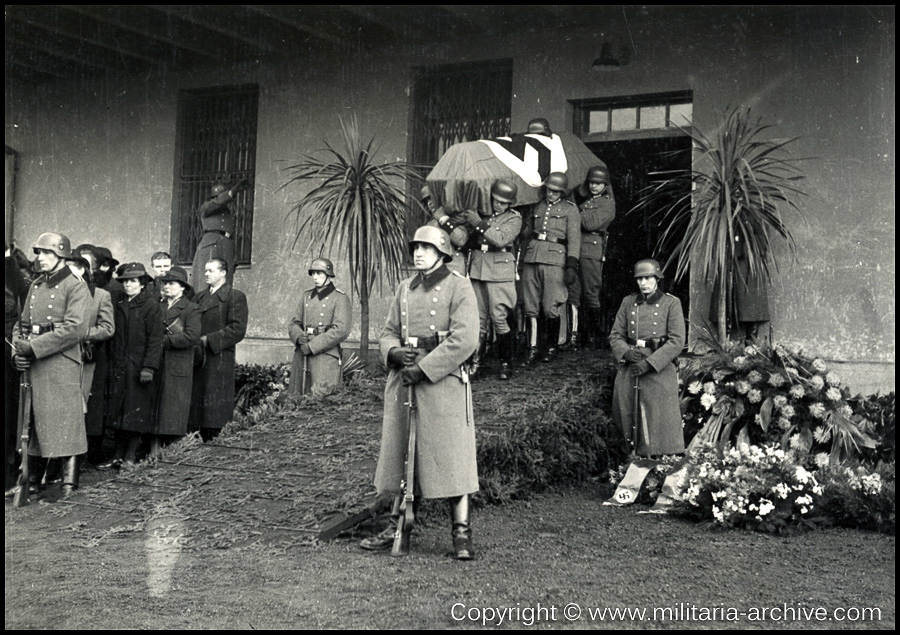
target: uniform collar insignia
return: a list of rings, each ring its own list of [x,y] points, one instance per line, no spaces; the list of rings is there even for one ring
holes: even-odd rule
[[[658,287],[655,292],[645,299],[641,293],[638,293],[637,296],[636,304],[641,304],[645,303],[649,304],[653,304],[659,301],[664,294]]]
[[[446,267],[446,263],[442,265],[429,274],[425,275],[418,273],[410,284],[410,290],[414,289],[421,285],[427,290],[431,290],[436,285],[450,275],[450,270]]]
[[[333,292],[335,288],[332,282],[328,281],[321,289],[315,288],[311,289],[309,299],[317,299],[321,300],[324,299]]]
[[[54,286],[72,274],[70,269],[66,266],[64,266],[55,272],[48,272],[42,275],[43,279],[48,286]]]

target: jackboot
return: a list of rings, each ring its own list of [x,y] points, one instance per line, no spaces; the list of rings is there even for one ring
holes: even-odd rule
[[[382,551],[391,549],[393,544],[395,535],[398,529],[400,516],[400,509],[403,498],[402,495],[396,495],[394,499],[388,526],[376,535],[365,538],[360,542],[360,547],[367,550],[376,551]]]
[[[499,380],[509,380],[513,375],[513,353],[515,345],[515,334],[511,332],[496,336],[499,350],[500,363]]]
[[[451,505],[452,526],[451,535],[453,546],[454,557],[458,560],[472,560],[476,557],[472,541],[472,533],[470,525],[469,504],[469,495],[464,495],[450,499]]]
[[[523,367],[528,367],[532,365],[537,361],[539,354],[538,342],[539,332],[539,317],[529,317],[526,324],[527,344],[527,352],[522,364]]]
[[[61,497],[64,499],[71,497],[78,488],[79,484],[80,460],[80,455],[78,456],[71,456],[63,458],[63,469]]]
[[[579,335],[578,337],[579,321],[579,308],[571,304],[566,304],[566,335],[564,343],[559,346],[560,351],[566,351],[576,350],[578,347]]]
[[[470,358],[469,369],[469,375],[470,379],[474,379],[479,376],[483,363],[485,352],[487,339],[486,334],[482,333],[479,337],[479,341],[478,346]]]
[[[558,343],[561,320],[559,316],[552,318],[548,318],[546,322],[546,328],[544,332],[544,351],[541,361],[546,363],[554,360],[558,354]]]
[[[48,463],[48,459],[38,456],[29,456],[29,464],[28,485],[30,494],[36,494],[44,490],[43,481],[44,476]]]

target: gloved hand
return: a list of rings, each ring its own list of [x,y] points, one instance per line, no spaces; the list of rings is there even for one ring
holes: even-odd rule
[[[150,368],[143,368],[140,372],[140,383],[144,384],[152,382],[154,374],[154,370]]]
[[[577,270],[570,267],[566,267],[564,274],[564,282],[566,286],[574,284],[577,280]]]
[[[437,207],[432,213],[432,218],[439,223],[440,223],[442,219],[446,217],[449,218],[448,214],[443,207]]]
[[[307,344],[310,340],[310,334],[302,330],[297,337],[296,342],[296,346],[302,346],[303,344]]]
[[[466,223],[473,227],[477,226],[482,220],[481,216],[476,211],[472,210],[466,210],[461,212],[461,216]]]
[[[16,369],[20,371],[26,370],[30,367],[31,363],[30,359],[29,359],[17,354],[13,356],[13,364]]]
[[[646,359],[636,364],[631,367],[631,376],[640,376],[650,372],[653,368]]]
[[[300,350],[303,355],[311,355],[312,353],[308,343],[305,343],[301,345]]]
[[[416,351],[399,347],[395,347],[388,352],[388,361],[396,367],[402,367],[411,365],[415,362],[416,356]]]
[[[30,342],[26,340],[19,340],[15,345],[16,354],[23,357],[27,359],[33,358],[34,356],[33,348]]]
[[[404,386],[415,385],[424,381],[428,378],[417,363],[413,365],[405,367],[401,372],[401,379]]]
[[[632,347],[624,354],[624,360],[629,363],[634,364],[639,363],[644,360],[647,356],[642,348]]]

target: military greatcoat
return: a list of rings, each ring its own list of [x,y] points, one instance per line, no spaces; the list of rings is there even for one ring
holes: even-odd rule
[[[469,242],[470,253],[469,274],[476,294],[481,320],[481,333],[486,335],[492,322],[496,334],[500,335],[510,331],[506,316],[516,307],[517,296],[515,283],[517,271],[516,257],[514,243],[520,233],[522,224],[521,214],[513,209],[508,209],[497,214],[482,218],[481,222],[473,228],[472,237]]]
[[[188,420],[190,412],[194,366],[194,346],[200,341],[201,323],[199,306],[183,296],[170,307],[165,299],[160,302],[161,312],[164,328],[161,382],[156,420],[155,434],[180,436],[187,434]]]
[[[197,247],[192,264],[191,285],[196,289],[203,288],[205,283],[205,266],[210,258],[222,258],[228,263],[228,284],[232,284],[235,266],[235,246],[234,239],[236,227],[236,214],[232,205],[233,197],[228,190],[205,201],[198,210],[202,229],[201,240]]]
[[[585,306],[591,308],[601,308],[600,295],[602,288],[602,270],[605,257],[608,235],[608,228],[615,217],[615,201],[607,188],[604,192],[583,202],[580,208],[582,226],[579,286],[577,293],[582,299]],[[570,292],[570,303],[573,296]]]
[[[478,344],[479,320],[474,292],[468,279],[442,266],[427,277],[420,274],[401,282],[390,308],[380,340],[381,355],[386,365],[391,348],[407,346],[410,335],[419,338],[416,361],[428,379],[414,386],[417,422],[417,468],[418,488],[424,498],[454,497],[478,491],[474,421],[470,383],[459,367],[475,350]],[[408,444],[408,389],[402,385],[400,368],[390,368],[385,390],[381,446],[375,478],[375,485],[379,493],[399,494],[401,480],[405,478],[405,460]],[[425,337],[433,342],[421,349]]]
[[[685,341],[685,325],[680,299],[658,290],[646,299],[639,293],[627,296],[618,310],[609,338],[611,349],[619,365],[614,384],[613,417],[627,439],[632,440],[634,428],[634,393],[635,379],[631,374],[631,365],[622,358],[631,347],[640,345],[639,340],[666,339],[663,344],[651,352],[650,346],[644,347],[652,370],[638,377],[641,414],[635,446],[636,455],[644,456],[684,453],[684,444],[678,390],[678,379],[674,361],[681,352]]]
[[[211,292],[209,286],[193,298],[201,313],[201,336],[207,336],[206,361],[203,367],[195,369],[190,420],[192,428],[222,428],[231,420],[234,410],[235,388],[235,366],[236,344],[245,337],[249,313],[245,294],[226,283],[215,292]]]
[[[302,378],[304,357],[309,371],[310,388],[315,392],[326,392],[342,384],[342,356],[340,344],[349,337],[352,313],[349,297],[342,291],[337,289],[330,280],[321,289],[313,288],[305,291],[288,328],[289,337],[296,347],[292,362],[290,386],[290,394],[301,395]],[[300,338],[305,331],[309,336],[308,344],[312,354],[305,357],[299,349],[303,342]]]
[[[30,372],[33,400],[33,433],[29,454],[46,457],[63,457],[81,454],[88,450],[84,424],[84,405],[81,387],[82,355],[80,344],[87,334],[88,324],[85,318],[89,310],[90,294],[86,283],[74,276],[65,265],[58,270],[40,275],[31,285],[19,321],[13,332],[13,345],[24,339],[30,340],[35,358],[31,361]]]
[[[87,318],[88,322],[87,347],[90,352],[90,359],[85,358],[82,379],[82,387],[87,410],[85,414],[86,433],[90,436],[100,436],[103,432],[103,419],[108,363],[108,343],[115,333],[115,310],[110,294],[104,289],[94,287]]]
[[[153,433],[155,426],[154,422],[160,381],[159,372],[162,355],[163,327],[159,300],[148,285],[130,300],[126,297],[116,305],[116,328],[112,349],[113,378],[112,427],[130,432]],[[145,384],[140,381],[141,371],[146,368],[154,370],[153,380]]]

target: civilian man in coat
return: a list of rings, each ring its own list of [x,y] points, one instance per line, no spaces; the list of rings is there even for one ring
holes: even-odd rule
[[[568,295],[566,285],[574,282],[578,274],[581,243],[581,219],[576,205],[565,198],[568,187],[568,178],[563,172],[551,172],[544,182],[545,197],[524,220],[522,238],[529,241],[524,249],[522,283],[529,350],[524,365],[529,366],[540,357],[543,362],[551,361],[557,356],[560,331],[560,310],[565,306]],[[539,320],[542,314],[545,319],[542,324]]]
[[[497,347],[501,364],[499,374],[501,380],[511,379],[515,339],[510,324],[509,316],[515,309],[517,300],[516,285],[516,260],[514,244],[521,230],[522,222],[520,214],[510,206],[516,203],[517,186],[510,181],[498,180],[492,183],[490,209],[482,213],[467,211],[464,215],[472,236],[468,245],[470,252],[469,275],[477,298],[480,318],[479,345],[471,361],[471,377],[475,376],[479,371],[486,346],[492,333],[496,336]]]
[[[14,366],[21,371],[29,370],[33,397],[33,425],[29,455],[38,458],[30,471],[30,488],[39,489],[48,458],[63,458],[63,496],[68,497],[78,486],[78,456],[87,451],[81,384],[82,362],[81,342],[87,334],[90,296],[87,286],[73,275],[64,261],[72,257],[71,244],[68,238],[58,233],[45,233],[40,235],[33,248],[42,272],[32,284],[19,321],[13,330]]]
[[[674,361],[681,352],[685,341],[685,324],[681,304],[678,298],[664,292],[659,286],[663,276],[657,260],[645,259],[636,262],[634,274],[640,292],[626,296],[619,309],[609,337],[611,350],[619,365],[614,384],[612,411],[614,420],[633,449],[635,457],[643,457],[632,462],[609,504],[620,505],[634,503],[645,475],[655,466],[655,457],[684,453],[684,445],[679,397],[677,372]]]
[[[313,279],[314,287],[305,291],[289,326],[289,337],[295,346],[291,370],[290,393],[297,397],[310,392],[321,394],[332,392],[342,385],[342,356],[340,344],[349,336],[352,313],[349,299],[345,293],[334,286],[332,280],[335,276],[333,262],[324,258],[316,258],[307,271]],[[304,378],[304,366],[307,372]]]
[[[232,417],[234,409],[235,387],[235,364],[236,344],[245,337],[248,319],[248,306],[246,296],[226,282],[229,264],[219,258],[214,258],[206,263],[204,275],[208,287],[198,292],[194,299],[201,313],[201,345],[205,351],[206,363],[194,373],[192,400],[190,420],[192,425],[198,427],[205,442],[215,438]]]
[[[233,282],[235,255],[235,245],[234,241],[237,216],[233,201],[237,194],[247,189],[250,181],[243,179],[229,189],[223,184],[218,182],[213,185],[208,199],[198,209],[202,231],[201,239],[196,249],[192,266],[191,282],[195,289],[202,289],[205,278],[205,266],[213,258],[220,258],[229,265],[227,280],[230,286]]]
[[[164,330],[161,380],[155,430],[155,436],[151,441],[151,453],[155,453],[162,446],[186,434],[191,405],[194,367],[194,347],[200,342],[201,320],[199,307],[186,297],[191,290],[187,273],[182,267],[173,266],[155,280],[160,283],[163,294],[161,305]]]
[[[452,256],[449,234],[438,228],[426,226],[417,230],[409,246],[417,274],[401,282],[388,314],[380,340],[381,357],[390,370],[385,388],[384,411],[381,445],[374,484],[380,494],[391,494],[394,498],[390,527],[360,543],[362,548],[372,550],[390,549],[400,516],[401,490],[409,439],[407,399],[408,386],[415,386],[415,399],[417,406],[416,489],[423,499],[449,498],[451,503],[452,537],[456,559],[473,559],[469,513],[469,494],[478,491],[474,422],[470,382],[461,366],[474,351],[478,344],[479,321],[477,302],[470,280],[446,267]]]
[[[163,327],[160,303],[150,285],[151,279],[142,263],[132,262],[122,266],[119,276],[125,291],[125,298],[116,305],[116,331],[113,339],[112,356],[113,395],[111,404],[112,426],[116,431],[116,452],[114,458],[100,468],[119,467],[124,463],[135,463],[143,434],[153,434],[155,427],[155,416],[159,387],[159,371],[162,357]]]
[[[88,322],[88,333],[82,344],[83,360],[82,389],[86,406],[85,415],[85,426],[88,442],[87,460],[95,465],[102,462],[103,413],[105,408],[105,375],[107,371],[107,342],[111,340],[115,332],[115,312],[111,297],[108,292],[94,285],[89,261],[81,256],[75,255],[67,263],[74,276],[85,282],[91,294],[91,300],[86,318]],[[102,379],[95,381],[95,372],[104,375]]]

